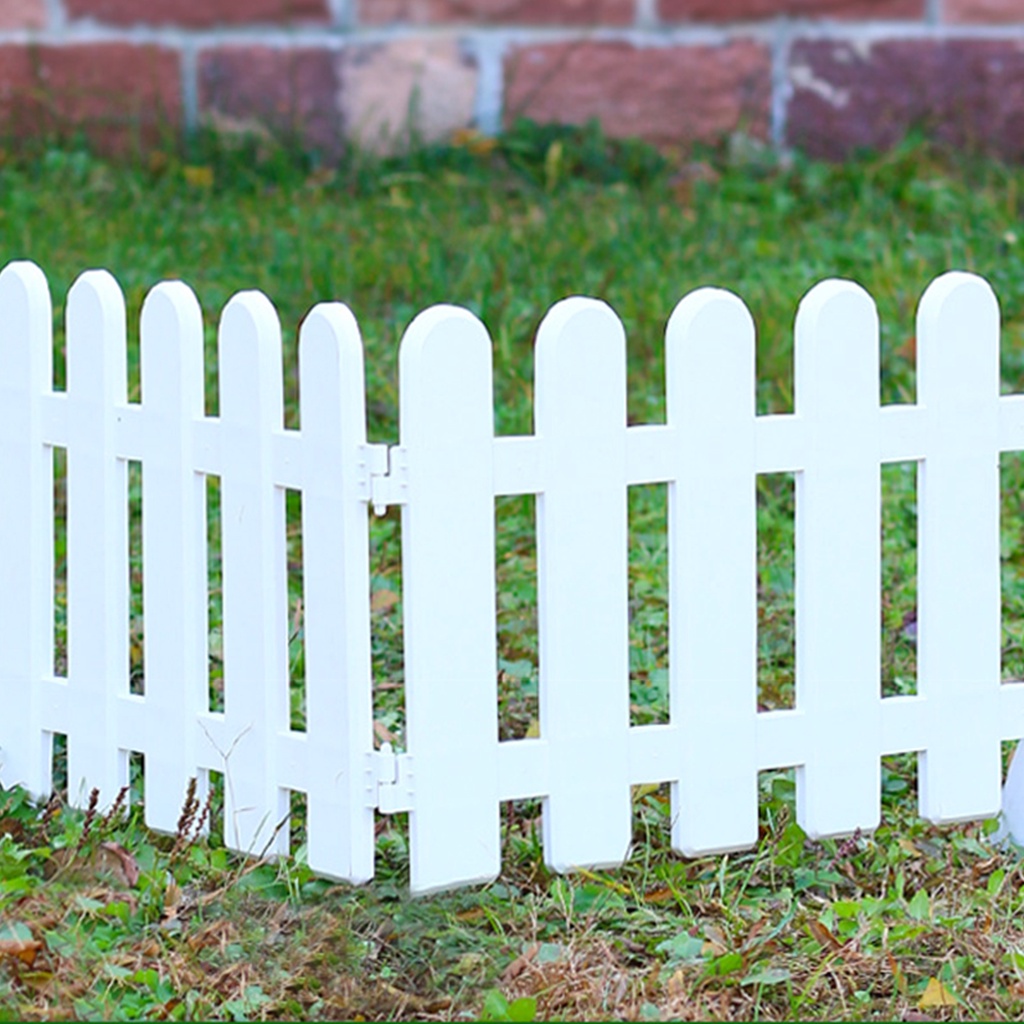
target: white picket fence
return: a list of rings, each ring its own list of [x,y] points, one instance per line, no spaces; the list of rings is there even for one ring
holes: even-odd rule
[[[927,289],[918,316],[918,405],[879,406],[878,320],[872,299],[854,283],[827,280],[807,294],[796,317],[795,414],[755,415],[755,328],[743,302],[724,290],[700,289],[681,300],[667,325],[667,424],[626,427],[625,332],[611,308],[595,299],[569,298],[552,308],[537,334],[534,436],[495,438],[490,337],[474,315],[449,305],[430,308],[411,323],[400,351],[400,445],[366,444],[361,337],[351,312],[336,302],[315,307],[300,332],[300,430],[283,429],[281,329],[271,302],[255,291],[238,294],[225,309],[219,328],[220,417],[204,416],[203,322],[194,294],[181,282],[160,283],[146,299],[141,318],[141,404],[126,400],[126,311],[118,284],[103,270],[82,274],[67,299],[67,391],[52,390],[52,308],[42,271],[21,261],[0,273],[0,782],[49,793],[53,733],[66,733],[69,795],[80,803],[95,785],[107,803],[127,781],[129,751],[145,754],[146,822],[173,832],[189,777],[225,773],[225,842],[239,851],[287,852],[288,791],[308,794],[308,858],[315,871],[359,882],[373,877],[375,812],[409,811],[412,890],[420,892],[493,878],[500,871],[500,800],[542,797],[544,857],[556,869],[621,863],[631,846],[631,785],[671,782],[674,848],[688,855],[743,849],[757,842],[758,771],[796,765],[799,823],[814,838],[873,828],[880,819],[880,757],[917,750],[921,813],[937,823],[990,816],[1000,811],[1000,742],[1024,736],[1024,685],[1000,683],[999,452],[1024,449],[1024,395],[999,396],[999,307],[987,283],[966,273],[944,274]],[[499,742],[496,685],[495,496],[537,493],[541,737]],[[627,487],[669,483],[670,724],[629,726]],[[757,712],[756,473],[796,473],[796,709]],[[919,603],[917,695],[880,696],[880,463],[919,461]],[[401,505],[407,753],[373,750],[367,506]],[[302,491],[307,731],[289,728],[285,488]],[[221,478],[224,712],[208,708],[205,473]],[[129,692],[127,459],[142,461],[145,694]],[[53,446],[67,447],[67,678],[53,676]],[[1016,833],[1024,835],[1024,765],[1005,802]]]

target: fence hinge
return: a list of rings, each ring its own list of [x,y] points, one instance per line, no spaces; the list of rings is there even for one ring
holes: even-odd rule
[[[377,516],[383,515],[388,506],[405,504],[407,500],[408,476],[407,449],[401,446],[389,446],[382,444],[368,444],[361,447],[362,460],[360,464],[364,477],[364,497],[370,501]]]
[[[367,754],[366,786],[367,806],[378,808],[383,813],[393,814],[412,810],[412,801],[414,790],[414,765],[412,756],[406,753],[395,753],[389,743],[385,742],[380,749]]]

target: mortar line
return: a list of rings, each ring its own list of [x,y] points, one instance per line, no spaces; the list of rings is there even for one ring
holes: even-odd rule
[[[175,46],[186,40],[201,48],[223,45],[261,44],[276,47],[320,47],[337,50],[352,44],[385,43],[411,38],[463,38],[517,46],[564,42],[584,38],[597,42],[621,41],[644,47],[720,45],[739,39],[756,41],[770,47],[777,39],[778,21],[712,25],[588,27],[490,26],[378,26],[345,30],[333,26],[288,28],[264,25],[191,29],[140,25],[121,27],[74,21],[33,34],[32,39],[44,43],[123,42]],[[1021,41],[1024,23],[979,26],[873,21],[840,23],[787,19],[789,37],[843,41],[858,40],[874,42],[889,39],[945,39]],[[0,42],[25,42],[25,31],[13,29],[0,31]],[[51,5],[61,0],[46,0]]]
[[[770,121],[770,135],[771,143],[776,153],[781,153],[784,148],[787,115],[790,89],[788,68],[791,45],[791,34],[789,22],[785,17],[779,17],[777,25],[777,33],[772,45],[771,62],[771,79],[772,83]]]
[[[44,0],[48,26],[51,31],[61,32],[66,28],[68,20],[63,0]]]
[[[198,47],[190,40],[185,40],[180,49],[180,61],[182,110],[185,134],[190,135],[194,134],[198,127],[199,116],[198,109]]]

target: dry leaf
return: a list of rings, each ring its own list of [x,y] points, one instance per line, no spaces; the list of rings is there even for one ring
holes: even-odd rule
[[[29,966],[33,964],[37,954],[43,947],[43,942],[33,939],[5,938],[0,940],[0,956],[12,957]]]
[[[161,923],[165,925],[170,922],[177,920],[179,907],[182,900],[182,893],[181,889],[173,879],[168,881],[164,894],[163,906],[161,918]]]
[[[139,877],[139,868],[136,860],[132,854],[118,843],[112,841],[102,842],[96,853],[95,858],[97,869],[104,869],[112,873],[119,882],[129,887],[133,887],[137,884]]]
[[[957,1004],[956,998],[943,984],[938,978],[930,977],[925,989],[917,1004],[919,1009],[925,1009],[938,1006],[952,1006]]]
[[[720,956],[728,952],[728,943],[724,934],[719,928],[712,924],[704,925],[703,933],[706,941],[702,949],[702,953],[706,956]]]
[[[532,943],[523,953],[509,964],[502,976],[503,983],[507,984],[526,971],[532,961],[536,956],[540,948],[540,943]]]
[[[389,589],[379,589],[372,593],[370,605],[372,611],[385,613],[391,611],[400,599],[399,595],[395,592]]]
[[[183,168],[183,176],[187,184],[194,187],[206,189],[212,187],[214,179],[213,167],[207,166],[188,165]]]
[[[838,951],[842,950],[843,946],[830,930],[819,922],[812,920],[809,923],[809,929],[812,935],[819,944],[824,948],[834,951]]]
[[[381,743],[393,743],[397,742],[397,735],[390,730],[380,720],[374,720],[373,726],[374,734]]]
[[[675,895],[672,889],[667,887],[659,887],[645,894],[645,900],[654,904],[673,902],[675,899]]]
[[[676,997],[684,995],[688,989],[687,978],[686,974],[682,968],[677,968],[670,977],[666,984],[667,992],[670,997]]]

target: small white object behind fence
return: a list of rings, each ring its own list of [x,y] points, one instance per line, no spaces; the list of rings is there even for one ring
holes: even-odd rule
[[[373,876],[374,813],[410,812],[411,888],[418,892],[493,878],[500,869],[500,800],[542,797],[545,858],[557,870],[622,862],[631,840],[631,784],[671,782],[674,846],[687,855],[742,849],[757,842],[757,772],[796,766],[799,822],[812,837],[877,826],[882,755],[918,750],[921,813],[938,822],[993,816],[1000,808],[1000,742],[1024,736],[1024,685],[1000,683],[999,451],[1024,450],[1024,396],[999,396],[999,308],[988,284],[968,274],[947,273],[929,287],[918,312],[919,405],[878,406],[878,320],[871,297],[851,282],[823,281],[803,300],[796,321],[794,414],[755,416],[754,326],[742,301],[724,291],[703,288],[681,300],[667,327],[667,424],[626,426],[625,332],[612,309],[593,299],[567,298],[547,315],[537,337],[535,435],[494,438],[491,342],[481,322],[458,307],[434,306],[411,323],[400,352],[400,445],[367,445],[361,339],[352,313],[336,302],[315,307],[300,330],[300,430],[284,429],[280,324],[260,293],[240,293],[226,307],[219,330],[220,417],[204,416],[202,316],[191,290],[176,281],[157,286],[146,300],[141,321],[142,403],[127,402],[125,301],[109,273],[84,273],[68,295],[68,391],[52,391],[51,301],[40,269],[14,262],[0,276],[0,781],[48,793],[53,733],[67,733],[69,798],[81,805],[94,785],[106,804],[128,780],[128,752],[145,754],[146,818],[151,827],[173,832],[189,777],[225,773],[225,843],[245,853],[287,852],[288,791],[308,793],[308,858],[315,871],[360,882]],[[540,738],[498,742],[494,498],[537,493]],[[670,723],[629,726],[627,487],[644,482],[669,484]],[[793,710],[757,712],[756,474],[796,473],[796,701]],[[916,696],[880,696],[880,464],[919,461],[919,682]],[[407,753],[373,749],[367,506],[402,505]],[[302,491],[307,727],[290,728],[285,488]],[[224,712],[210,711],[207,676],[206,474],[221,477]],[[129,693],[127,459],[142,462],[145,694]],[[53,446],[68,447],[68,672],[53,677]],[[1005,801],[1012,831],[1024,840],[1023,781],[1013,772]]]

